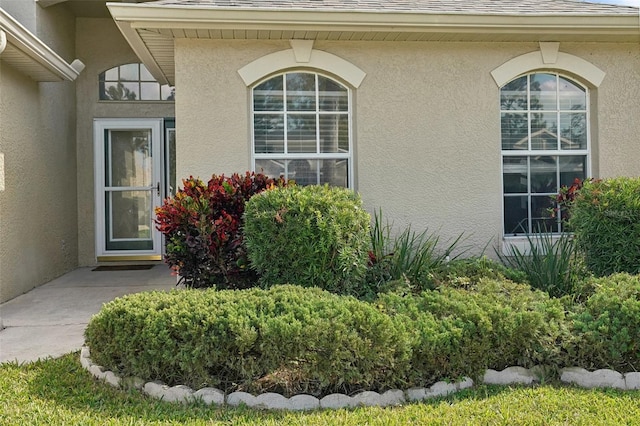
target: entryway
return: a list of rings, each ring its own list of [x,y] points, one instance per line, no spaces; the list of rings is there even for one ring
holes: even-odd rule
[[[155,208],[161,204],[162,200],[172,192],[175,185],[174,159],[175,147],[175,125],[173,119],[94,119],[96,238],[96,257],[99,262],[110,261],[128,261],[161,260],[163,247],[161,234],[156,230],[154,222]]]

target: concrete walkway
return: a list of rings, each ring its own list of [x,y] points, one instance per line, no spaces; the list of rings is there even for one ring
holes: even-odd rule
[[[148,270],[120,271],[92,271],[93,268],[80,268],[20,296],[0,305],[0,315],[2,324],[5,328],[0,331],[0,363],[8,361],[29,362],[40,358],[55,357],[80,349],[84,342],[83,332],[90,318],[99,311],[103,304],[125,294],[154,290],[165,290],[175,288],[176,277],[171,275],[167,265],[161,263]]]

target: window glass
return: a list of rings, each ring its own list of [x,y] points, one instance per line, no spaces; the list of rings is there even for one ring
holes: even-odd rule
[[[559,218],[552,218],[555,197],[562,186],[569,186],[577,179],[587,178],[589,157],[588,90],[578,83],[556,73],[544,72],[520,76],[502,87],[500,92],[503,195],[504,205],[504,235],[519,235],[534,232],[541,227],[556,232],[562,232],[562,224]]]
[[[105,71],[99,75],[99,99],[110,101],[175,101],[175,87],[167,85],[161,85],[156,81],[148,70],[143,64],[135,63],[131,63],[118,66]]]
[[[350,108],[349,88],[328,77],[311,72],[296,71],[275,76],[256,85],[252,90],[253,120],[253,147],[254,169],[273,177],[281,176],[295,180],[298,185],[327,184],[346,187],[350,186],[351,153]]]

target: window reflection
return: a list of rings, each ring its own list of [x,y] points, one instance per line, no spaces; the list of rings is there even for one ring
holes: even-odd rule
[[[124,101],[175,101],[175,87],[167,85],[160,85],[153,77],[144,64],[136,63],[131,63],[118,66],[105,71],[99,75],[99,100]]]

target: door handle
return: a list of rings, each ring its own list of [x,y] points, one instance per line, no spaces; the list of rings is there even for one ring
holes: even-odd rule
[[[157,182],[156,189],[157,195],[159,198],[160,194],[160,182]]]

